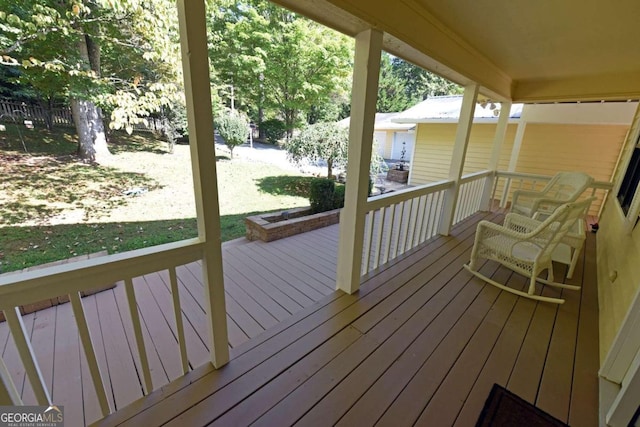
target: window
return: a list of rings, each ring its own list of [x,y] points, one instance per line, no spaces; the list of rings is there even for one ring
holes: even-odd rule
[[[640,148],[637,143],[635,147],[617,196],[619,202],[625,215],[628,215],[630,209],[633,201],[636,190],[640,181]]]

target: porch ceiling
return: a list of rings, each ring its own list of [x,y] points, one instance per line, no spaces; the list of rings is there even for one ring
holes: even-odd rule
[[[495,99],[506,98],[518,102],[637,99],[640,95],[640,46],[637,42],[636,20],[640,13],[640,2],[633,0],[620,0],[614,4],[595,0],[570,0],[563,2],[548,0],[533,2],[516,1],[512,2],[416,0],[274,0],[282,5],[350,35],[369,27],[377,28],[386,32],[384,49],[464,85],[473,80],[482,85],[481,93]]]

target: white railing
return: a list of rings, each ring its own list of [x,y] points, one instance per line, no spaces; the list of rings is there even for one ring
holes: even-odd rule
[[[363,248],[363,260],[361,274],[365,274],[388,262],[437,234],[446,190],[452,187],[454,182],[447,180],[415,187],[376,197],[370,198],[367,203],[367,216]]]
[[[458,199],[452,225],[454,225],[458,223],[479,211],[482,203],[483,192],[488,178],[494,174],[491,170],[486,170],[467,175],[462,177],[460,181],[460,186],[458,194]]]
[[[52,405],[51,399],[19,310],[20,305],[30,304],[64,295],[69,296],[82,345],[102,414],[106,416],[114,411],[108,400],[104,375],[101,371],[97,361],[94,343],[87,321],[80,293],[124,280],[125,290],[142,372],[142,386],[145,396],[154,389],[142,331],[135,291],[132,279],[153,272],[168,270],[169,274],[178,342],[183,374],[187,373],[189,369],[176,272],[177,267],[203,258],[204,244],[197,238],[183,241],[153,247],[25,272],[20,274],[0,276],[0,308],[3,312],[38,403],[42,405]],[[14,405],[23,405],[22,400],[1,356],[0,359],[0,395],[8,396]]]
[[[499,208],[506,208],[511,202],[513,192],[517,190],[540,190],[551,180],[552,176],[513,172],[497,171],[492,193],[491,199],[495,201],[499,201]],[[612,183],[604,181],[594,181],[589,188],[591,190],[585,192],[585,197],[595,196],[596,197],[589,214],[599,216],[607,196],[612,187]]]

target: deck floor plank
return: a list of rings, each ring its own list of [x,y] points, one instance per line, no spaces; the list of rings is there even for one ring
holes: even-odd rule
[[[598,312],[598,307],[595,235],[590,234],[591,238],[587,239],[583,253],[584,258],[582,275],[583,281],[583,287],[581,291],[581,300],[576,343],[576,355],[573,370],[573,382],[571,390],[571,396],[568,425],[576,426],[590,425],[592,421],[598,419],[598,378],[597,374],[599,367],[599,347],[598,334],[593,332],[598,330],[598,317],[592,314]]]
[[[54,372],[52,392],[52,400],[55,405],[63,405],[65,409],[65,423],[69,425],[82,425],[85,417],[83,407],[76,404],[83,400],[83,386],[81,364],[80,358],[84,357],[81,349],[81,345],[71,305],[64,304],[56,307],[56,313],[55,350],[53,354],[54,366]]]

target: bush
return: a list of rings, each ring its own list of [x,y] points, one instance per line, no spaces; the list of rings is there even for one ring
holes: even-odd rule
[[[334,200],[333,209],[339,209],[344,207],[345,197],[345,185],[340,184],[336,185],[335,184],[334,196]]]
[[[231,114],[222,114],[218,119],[216,123],[217,131],[224,140],[226,145],[230,150],[231,158],[233,158],[233,148],[246,142],[249,130],[248,123],[244,118],[237,114]]]
[[[334,209],[334,204],[335,184],[333,180],[327,179],[318,179],[313,181],[311,185],[310,197],[309,197],[312,213],[318,213]]]
[[[268,142],[275,145],[285,136],[286,130],[286,126],[284,122],[278,119],[273,118],[265,121],[261,123],[260,127],[264,134]]]

